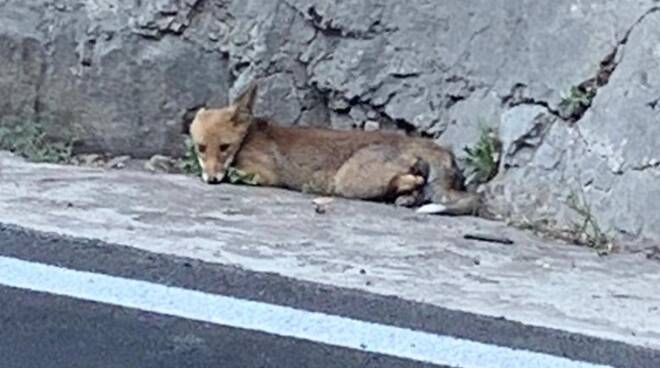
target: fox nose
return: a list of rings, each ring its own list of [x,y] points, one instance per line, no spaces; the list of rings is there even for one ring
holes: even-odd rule
[[[216,179],[215,175],[209,175],[208,173],[204,172],[202,172],[202,179],[205,183],[212,184],[216,183],[217,179]]]
[[[210,174],[206,173],[208,172],[203,172],[202,175],[202,179],[205,183],[210,184],[219,184],[222,180],[224,177],[224,173]]]

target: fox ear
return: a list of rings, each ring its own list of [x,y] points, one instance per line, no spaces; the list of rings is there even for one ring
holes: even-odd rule
[[[233,104],[234,112],[233,120],[235,125],[243,125],[251,123],[252,118],[252,109],[256,93],[256,83],[251,82],[247,87],[235,100]]]
[[[237,113],[244,113],[251,114],[256,93],[256,87],[257,87],[255,82],[250,82],[243,92],[235,99],[234,104],[237,108]]]

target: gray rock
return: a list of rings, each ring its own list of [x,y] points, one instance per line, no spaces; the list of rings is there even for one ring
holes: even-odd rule
[[[547,110],[539,106],[531,105],[520,105],[509,110],[502,114],[499,130],[499,137],[502,144],[503,158],[502,163],[505,167],[512,166],[520,166],[529,162],[532,158],[532,156],[542,143],[547,130],[556,119],[548,114]]]
[[[349,130],[354,128],[358,125],[351,119],[351,117],[345,114],[337,113],[333,111],[330,114],[330,127],[334,129],[343,130]]]
[[[59,1],[66,7],[54,8],[49,1],[37,0],[29,3],[14,1],[0,3],[0,83],[3,121],[35,121],[47,126],[52,136],[74,135],[79,141],[78,152],[107,152],[114,155],[129,154],[138,157],[147,157],[155,153],[181,154],[180,136],[184,125],[183,117],[189,109],[208,104],[225,103],[228,82],[225,72],[228,63],[221,53],[208,51],[183,37],[193,13],[190,3],[169,2],[147,3],[142,6],[128,5],[120,1],[93,2],[87,1]],[[147,35],[139,30],[152,25],[156,33]],[[171,17],[171,22],[151,21]]]
[[[131,157],[127,155],[123,155],[121,156],[115,157],[111,159],[104,165],[106,169],[120,169],[124,167],[125,167],[127,160],[128,162],[131,158]]]
[[[91,166],[103,166],[103,156],[99,154],[80,154],[72,158],[71,162],[76,165]]]
[[[373,121],[371,120],[364,123],[364,130],[367,131],[375,131],[380,129],[380,125],[377,121]]]
[[[354,121],[358,124],[361,124],[368,120],[368,113],[365,109],[365,108],[359,105],[356,105],[351,107],[349,114],[351,118]]]
[[[175,171],[176,161],[172,158],[168,156],[160,155],[155,155],[145,162],[144,167],[147,171],[156,172],[166,173],[170,173]]]
[[[257,99],[254,110],[255,115],[267,117],[283,125],[290,125],[296,123],[300,118],[302,110],[302,105],[293,79],[290,74],[279,73],[270,76],[259,81],[259,86]]]
[[[652,103],[660,94],[660,59],[648,55],[660,55],[660,12],[652,12],[641,20],[632,30],[619,62],[607,85],[601,87],[584,117],[573,125],[559,120],[544,134],[539,135],[541,144],[532,153],[529,163],[519,168],[504,169],[488,189],[490,203],[516,220],[550,218],[565,227],[582,218],[567,206],[566,199],[571,193],[582,193],[600,227],[629,246],[647,239],[660,239],[660,220],[656,206],[660,201],[660,154],[656,146],[660,138],[660,116]],[[510,121],[503,137],[516,136],[511,131],[525,126],[526,120],[531,128],[537,119],[518,107],[503,115],[503,121]]]

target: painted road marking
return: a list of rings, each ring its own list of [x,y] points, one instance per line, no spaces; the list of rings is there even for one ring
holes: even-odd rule
[[[603,368],[607,366],[577,361],[540,353],[503,347],[420,331],[362,321],[344,317],[286,307],[147,282],[69,269],[0,256],[0,285],[47,293],[141,310],[193,320],[307,340],[320,343],[435,364],[464,368]]]

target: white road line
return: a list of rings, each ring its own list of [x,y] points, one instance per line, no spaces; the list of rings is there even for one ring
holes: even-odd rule
[[[0,285],[48,293],[135,309],[238,328],[265,332],[271,334],[296,338],[332,345],[436,364],[464,368],[598,368],[607,366],[575,361],[550,355],[522,350],[518,350],[414,330],[367,322],[348,318],[224,296],[130,279],[68,269],[0,256]]]

